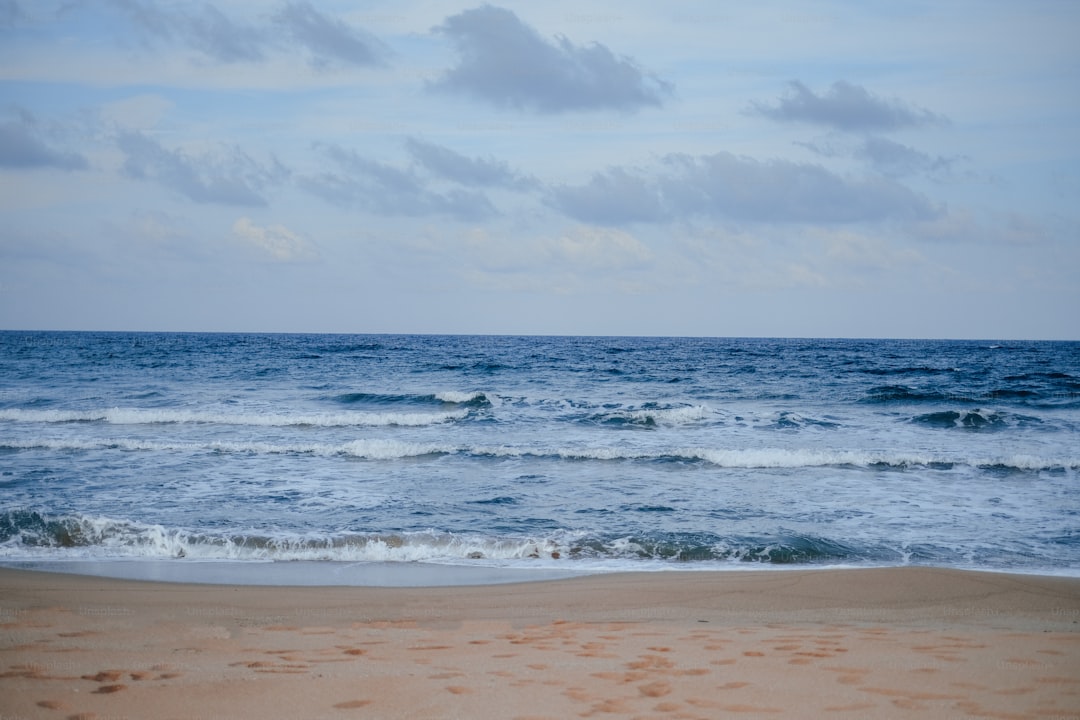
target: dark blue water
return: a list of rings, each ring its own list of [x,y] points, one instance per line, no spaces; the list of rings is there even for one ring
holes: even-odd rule
[[[136,558],[413,561],[510,566],[649,569],[910,564],[1080,574],[1080,343],[911,341],[0,332],[0,560]]]

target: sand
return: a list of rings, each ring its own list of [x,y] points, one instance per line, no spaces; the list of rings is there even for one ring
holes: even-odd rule
[[[259,718],[721,718],[983,718],[1080,719],[1080,579],[909,568],[888,569],[621,574],[508,585],[427,588],[227,586],[145,582],[0,569],[0,718],[185,718],[191,720]]]

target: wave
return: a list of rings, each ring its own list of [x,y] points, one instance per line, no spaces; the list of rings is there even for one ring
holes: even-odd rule
[[[464,392],[460,391],[443,391],[429,394],[401,394],[356,392],[337,395],[331,398],[335,402],[348,405],[360,404],[381,405],[454,405],[472,407],[489,407],[495,404],[486,393],[479,391]]]
[[[39,410],[11,408],[0,410],[0,421],[53,424],[60,423],[99,422],[116,425],[169,424],[211,424],[274,427],[308,426],[319,427],[374,426],[423,426],[462,420],[468,416],[469,409],[437,412],[366,412],[291,414],[257,413],[230,413],[173,409],[153,409],[119,408],[88,410]]]
[[[119,519],[78,515],[52,516],[34,511],[19,510],[0,513],[0,557],[55,556],[58,549],[86,557],[177,558],[213,560],[280,560],[410,562],[452,559],[514,559],[558,555],[560,544],[553,538],[496,538],[435,532],[392,533],[264,534],[256,532],[229,532],[211,533]]]
[[[618,426],[655,427],[661,425],[680,425],[700,422],[709,419],[714,415],[714,411],[702,405],[693,405],[666,407],[644,405],[641,409],[630,408],[590,415],[588,422]]]
[[[1042,421],[1034,417],[1005,412],[974,409],[976,410],[947,410],[923,414],[911,418],[911,422],[925,426],[943,428],[959,428],[969,430],[999,430],[1023,425],[1042,424]]]
[[[858,398],[858,402],[862,404],[984,403],[988,401],[1009,402],[1034,408],[1065,409],[1080,406],[1080,388],[1074,387],[1053,388],[1011,387],[1003,387],[983,392],[969,393],[951,392],[947,390],[917,389],[902,385],[885,385],[871,388]]]
[[[960,402],[976,402],[977,398],[934,391],[917,390],[903,385],[886,385],[875,387],[869,390],[860,398],[860,402],[870,404],[907,403],[920,403],[945,401],[950,400]]]
[[[246,454],[280,454],[328,456],[343,456],[375,460],[389,460],[422,457],[426,455],[451,454],[459,452],[458,447],[376,439],[356,440],[341,444],[313,443],[294,443],[288,444],[263,442],[217,441],[203,443],[158,441],[126,438],[104,440],[76,440],[42,439],[0,442],[0,448],[11,450],[27,450],[42,449],[62,451],[79,451],[102,450],[176,452],[208,452]]]
[[[771,421],[766,427],[785,430],[798,429],[809,427],[834,428],[840,427],[840,424],[836,422],[804,416],[798,413],[789,411],[782,411],[774,415]]]
[[[476,406],[487,406],[493,404],[486,394],[478,391],[472,392],[445,391],[443,392],[435,393],[433,397],[440,402]]]
[[[1080,470],[1080,456],[1046,457],[1019,454],[988,457],[962,457],[943,454],[895,453],[867,451],[766,448],[756,449],[666,448],[640,452],[614,446],[553,448],[500,446],[468,446],[433,443],[419,443],[388,439],[359,439],[340,444],[322,443],[285,443],[218,441],[204,443],[159,441],[124,438],[103,440],[40,439],[0,441],[0,449],[12,451],[52,450],[59,451],[89,451],[98,450],[257,454],[303,454],[381,461],[451,455],[475,459],[491,458],[498,459],[514,458],[582,462],[604,462],[701,463],[731,469],[790,469],[824,467],[887,468],[903,469],[925,467],[948,469],[959,466],[1027,471]]]
[[[56,515],[21,508],[0,513],[0,561],[98,560],[247,561],[290,561],[475,564],[511,567],[538,564],[547,568],[565,564],[617,569],[766,565],[845,565],[972,564],[981,552],[1000,564],[1030,567],[1030,547],[957,548],[927,543],[912,544],[901,540],[840,538],[782,529],[762,535],[726,535],[710,532],[661,532],[597,533],[556,529],[541,535],[489,535],[440,531],[384,532],[268,533],[248,530],[205,531],[116,518],[78,514]]]
[[[0,559],[81,558],[142,558],[208,560],[397,562],[429,562],[621,560],[686,562],[717,561],[777,564],[804,564],[882,559],[888,555],[878,548],[859,546],[828,538],[795,533],[756,537],[737,536],[729,537],[708,533],[666,533],[654,535],[598,535],[580,531],[555,530],[544,536],[491,536],[433,531],[382,533],[267,534],[256,532],[206,532],[120,519],[73,514],[56,516],[29,510],[17,510],[0,513]]]

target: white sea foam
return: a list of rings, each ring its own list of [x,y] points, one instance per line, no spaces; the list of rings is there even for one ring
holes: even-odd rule
[[[458,448],[446,445],[414,443],[405,441],[381,439],[361,439],[344,444],[337,449],[336,453],[362,458],[377,460],[389,460],[421,456],[433,454],[448,454],[457,452]]]
[[[697,422],[707,419],[715,413],[709,408],[701,405],[659,409],[647,409],[628,411],[625,416],[633,422],[638,422],[676,425]]]
[[[479,391],[471,392],[449,391],[438,392],[434,395],[435,399],[442,402],[458,404],[473,403],[484,401],[491,402],[491,398],[488,394]]]

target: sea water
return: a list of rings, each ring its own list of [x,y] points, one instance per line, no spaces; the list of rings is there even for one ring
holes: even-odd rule
[[[1080,575],[1080,342],[1054,342],[559,337],[4,332],[0,334],[0,563],[118,561],[152,563],[303,561],[374,564],[422,562],[461,567],[563,569],[578,571],[919,565]]]

